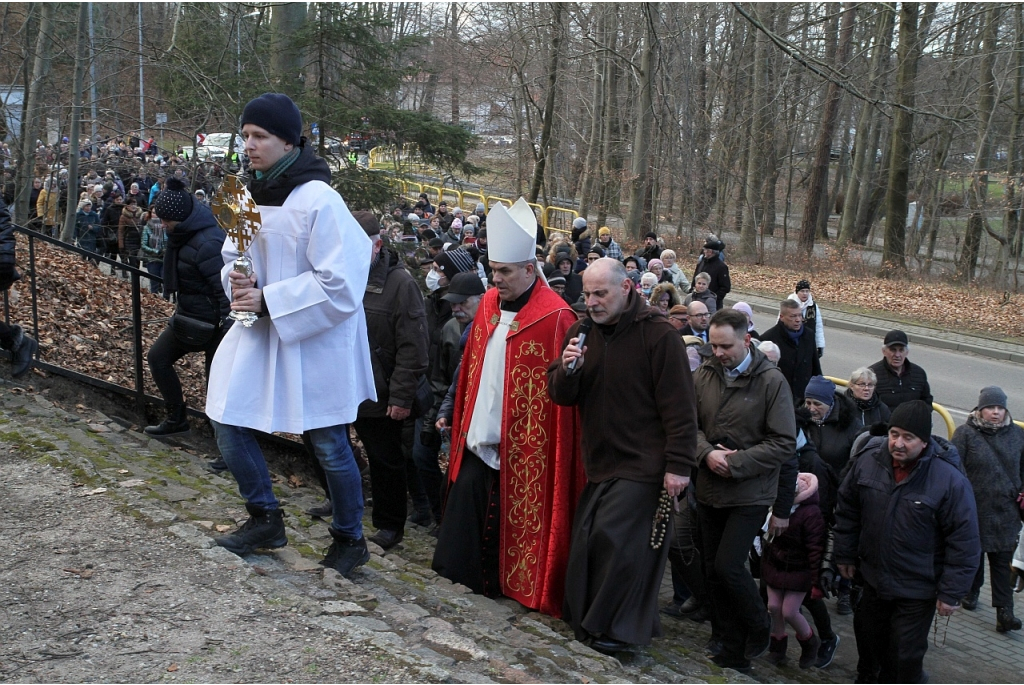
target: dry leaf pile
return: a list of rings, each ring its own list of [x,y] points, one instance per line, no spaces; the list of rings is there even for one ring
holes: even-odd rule
[[[782,299],[792,293],[794,284],[802,278],[810,279],[815,302],[840,304],[852,309],[933,326],[953,331],[973,330],[988,336],[1010,338],[1024,338],[1024,295],[998,292],[979,288],[965,289],[939,283],[851,276],[835,270],[810,274],[795,270],[757,265],[730,264],[730,274],[734,289],[777,295]]]
[[[35,256],[40,352],[40,360],[129,388],[135,388],[131,283],[103,272],[91,262],[42,242],[35,242]],[[146,393],[160,396],[145,361],[145,354],[166,326],[166,320],[174,312],[174,305],[144,288],[142,295],[143,374]],[[176,365],[189,405],[202,408],[205,404],[204,358],[201,353],[187,356]],[[32,332],[32,308],[30,278],[26,274],[12,289],[11,321]],[[18,267],[24,273],[29,269],[27,237],[18,235]]]

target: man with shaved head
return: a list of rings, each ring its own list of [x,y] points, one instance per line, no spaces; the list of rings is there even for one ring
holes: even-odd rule
[[[563,618],[571,624],[579,640],[589,639],[592,648],[611,654],[633,645],[645,645],[661,633],[657,600],[669,548],[669,515],[674,499],[684,491],[696,462],[696,404],[693,385],[682,339],[663,314],[646,303],[617,259],[603,258],[591,263],[583,273],[583,292],[589,316],[568,329],[562,353],[548,368],[548,390],[555,404],[579,407],[586,481],[576,512],[567,570]],[[580,329],[590,323],[591,329],[581,342]],[[621,411],[620,397],[628,403],[629,412]]]

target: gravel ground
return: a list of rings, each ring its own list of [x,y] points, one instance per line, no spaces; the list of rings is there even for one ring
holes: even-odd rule
[[[423,680],[377,648],[348,640],[317,625],[295,596],[282,593],[282,585],[262,576],[240,560],[234,568],[205,559],[198,550],[118,509],[116,501],[75,485],[67,472],[23,458],[17,446],[0,446],[0,514],[7,543],[0,554],[0,680],[14,682],[402,682]]]

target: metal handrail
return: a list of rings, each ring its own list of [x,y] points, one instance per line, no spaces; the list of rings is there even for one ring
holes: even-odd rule
[[[46,242],[64,250],[98,262],[107,263],[112,269],[118,269],[131,276],[132,292],[132,314],[131,318],[133,331],[134,391],[127,390],[135,400],[140,416],[145,416],[145,409],[147,401],[163,404],[161,399],[145,395],[144,385],[142,330],[141,277],[162,282],[163,279],[140,269],[117,261],[46,235],[35,230],[13,223],[14,230],[27,236],[29,243],[29,267],[26,273],[29,277],[32,302],[32,327],[35,339],[39,339],[38,295],[35,247],[35,241]],[[109,382],[54,365],[39,361],[40,350],[36,350],[36,362],[40,368],[106,389],[123,388]],[[10,307],[5,291],[4,303],[5,319],[9,321]]]
[[[956,428],[955,424],[948,410],[940,404],[933,402],[932,405],[933,410],[941,416],[947,428],[947,435],[951,439]],[[824,377],[830,380],[837,385],[845,387],[849,384],[848,380],[838,378],[829,376]],[[1023,427],[1024,425],[1019,422],[1014,422]]]

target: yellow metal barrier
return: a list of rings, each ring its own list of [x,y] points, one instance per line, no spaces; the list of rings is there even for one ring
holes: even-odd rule
[[[489,209],[487,199],[482,189],[478,192],[466,191],[460,192],[460,204],[472,202],[475,204],[482,203],[485,205],[485,209]]]
[[[500,203],[507,207],[511,207],[513,203],[512,201],[505,198],[500,197],[496,196],[488,196],[485,203],[488,209],[497,203]]]
[[[543,224],[545,231],[545,238],[549,230],[554,230],[565,233],[571,233],[571,228],[572,222],[580,216],[575,210],[561,207],[547,206],[544,211],[544,217]]]
[[[948,411],[942,405],[933,402],[932,407],[934,411],[940,415],[946,425],[948,438],[952,438],[954,432],[956,428],[954,421]],[[825,377],[830,380],[838,386],[848,387],[848,380],[838,378],[829,376]]]
[[[434,205],[442,196],[443,192],[441,188],[436,186],[426,185],[420,185],[420,193],[428,193],[428,200],[432,191],[436,199],[435,199]]]
[[[463,192],[456,189],[442,188],[442,196],[440,197],[438,203],[442,200],[448,202],[449,208],[460,207],[462,206],[463,196]]]

